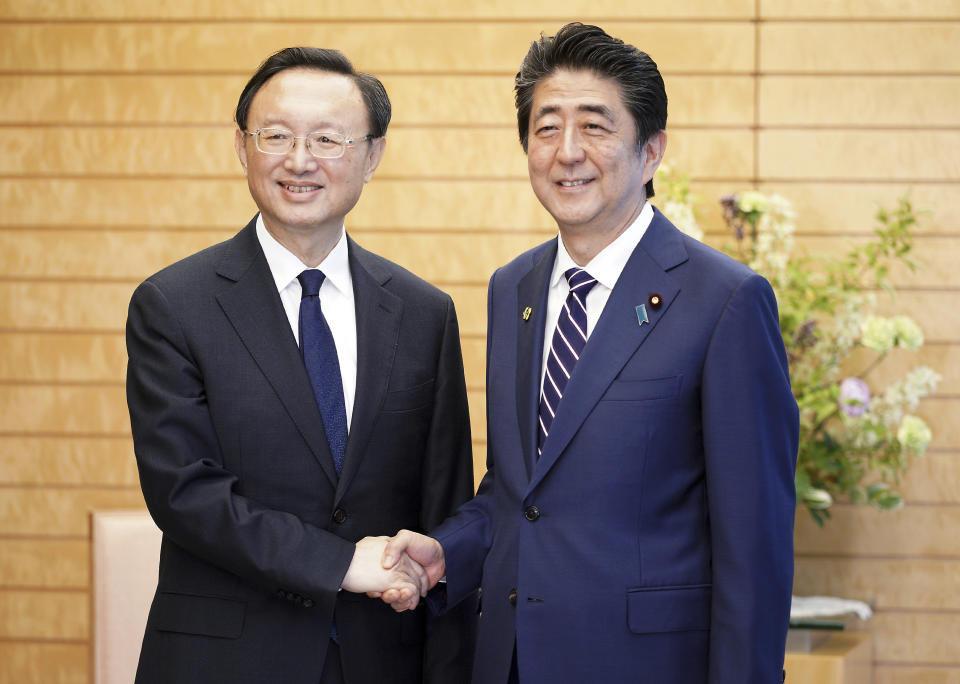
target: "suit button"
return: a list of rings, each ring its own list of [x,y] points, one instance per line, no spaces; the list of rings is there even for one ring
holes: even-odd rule
[[[517,590],[515,589],[511,589],[508,595],[508,599],[511,605],[516,607],[517,599]]]
[[[346,512],[342,508],[337,508],[334,512],[332,518],[334,522],[338,524],[342,524],[346,520],[347,516]]]
[[[310,599],[308,598],[303,600],[302,605],[305,608],[312,608],[314,604],[314,602]]]
[[[532,505],[527,507],[524,511],[524,516],[528,521],[533,522],[537,520],[540,516],[540,510],[535,506]]]

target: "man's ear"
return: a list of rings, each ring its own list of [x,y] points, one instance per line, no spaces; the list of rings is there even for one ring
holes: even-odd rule
[[[365,160],[364,179],[364,183],[369,182],[382,159],[385,151],[386,137],[372,138]]]
[[[644,184],[650,181],[653,177],[663,158],[667,143],[667,133],[662,130],[651,135],[643,145],[641,152],[644,159],[644,165],[642,179]]]
[[[246,142],[247,134],[238,128],[235,137],[235,149],[243,170],[245,176],[247,173],[247,165]]]

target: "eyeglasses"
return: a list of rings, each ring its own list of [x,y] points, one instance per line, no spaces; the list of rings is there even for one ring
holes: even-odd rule
[[[306,148],[314,157],[328,159],[340,158],[344,155],[346,147],[368,140],[373,139],[377,136],[369,135],[355,139],[348,139],[340,133],[316,131],[303,136],[296,136],[290,131],[278,128],[262,128],[252,132],[244,133],[254,137],[257,149],[262,153],[274,155],[285,155],[293,150],[298,139],[305,141]]]

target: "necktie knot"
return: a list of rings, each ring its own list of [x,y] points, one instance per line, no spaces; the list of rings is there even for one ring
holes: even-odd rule
[[[307,269],[300,273],[297,278],[301,285],[302,291],[302,298],[310,296],[317,296],[325,278],[325,274],[321,271],[316,269]]]
[[[568,282],[571,293],[576,293],[581,301],[585,301],[585,297],[598,281],[582,268],[575,267],[567,270],[564,274]]]

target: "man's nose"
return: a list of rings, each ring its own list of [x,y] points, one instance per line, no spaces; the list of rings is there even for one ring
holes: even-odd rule
[[[563,130],[561,138],[557,157],[560,162],[566,164],[571,164],[579,162],[584,159],[584,142],[580,131],[574,127],[568,127]]]
[[[290,152],[286,155],[285,166],[288,170],[294,173],[299,174],[316,170],[317,164],[317,159],[311,154],[307,148],[307,144],[305,139],[297,138],[294,141],[294,145]]]

